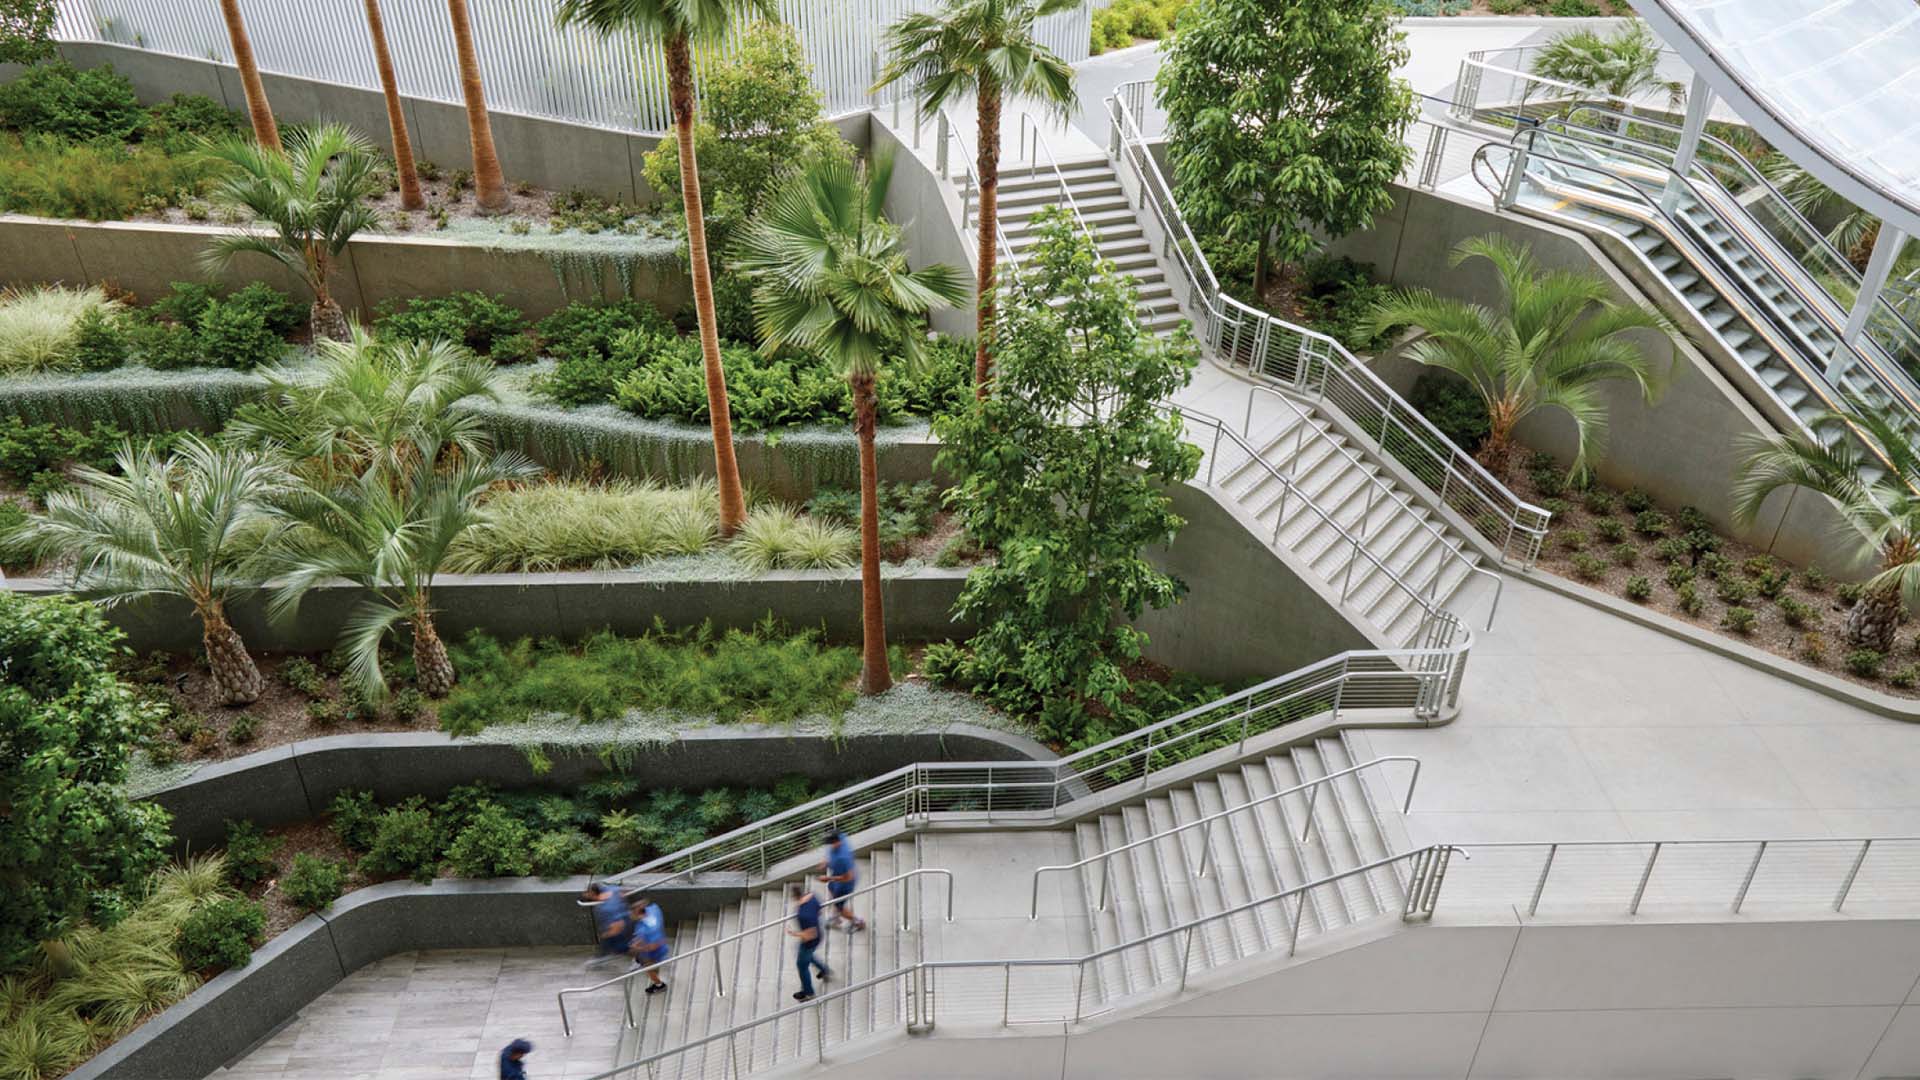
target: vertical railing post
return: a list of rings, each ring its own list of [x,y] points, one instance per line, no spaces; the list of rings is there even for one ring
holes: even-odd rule
[[[825,1056],[825,1040],[824,1009],[817,1003],[812,1006],[816,1019],[817,1058],[819,1063],[824,1064]]]
[[[1311,787],[1301,838],[1301,843],[1309,843],[1313,828],[1315,808],[1317,804],[1317,798],[1321,785],[1316,784]]]
[[[1768,848],[1768,841],[1762,840],[1758,844],[1754,857],[1738,890],[1731,909],[1735,914],[1740,912],[1746,896],[1755,877],[1759,866]]]
[[[1203,827],[1202,831],[1203,841],[1203,849],[1196,877],[1203,878],[1207,876],[1211,852],[1211,834],[1213,827],[1213,820],[1209,819]]]
[[[1837,912],[1841,911],[1873,842],[1872,838],[1863,841],[1841,888],[1833,904],[1833,910]]]
[[[1298,939],[1305,906],[1307,889],[1303,888],[1296,896],[1296,908],[1290,934],[1288,956],[1292,958],[1296,953]]]
[[[1152,768],[1151,757],[1153,746],[1153,730],[1147,731],[1145,751],[1142,760],[1142,786],[1143,790],[1147,787]]]
[[[987,819],[990,823],[993,819],[993,799],[994,793],[993,772],[992,765],[987,768],[987,779],[986,784],[987,798],[986,805]]]
[[[1212,449],[1208,456],[1208,484],[1213,484],[1215,472],[1215,464],[1217,460],[1219,445],[1223,429],[1221,425],[1216,424]]]
[[[1087,963],[1084,959],[1078,965],[1076,971],[1076,981],[1075,1004],[1073,1022],[1077,1024],[1081,1019],[1083,1007],[1083,995]]]
[[[943,179],[949,178],[949,142],[950,136],[948,116],[943,108],[936,117],[936,135],[937,141],[935,149],[936,168]]]
[[[1002,1027],[1008,1027],[1010,1020],[1010,986],[1012,965],[1010,962],[1003,965],[1003,1006]]]
[[[1557,851],[1558,844],[1554,843],[1549,846],[1548,852],[1529,904],[1528,913],[1530,917],[1536,915]]]
[[[1664,842],[1655,842],[1635,893],[1629,909],[1629,915],[1636,915]]]
[[[1194,937],[1198,930],[1197,925],[1188,929],[1184,950],[1179,988],[1182,993],[1186,989],[1187,982]]]

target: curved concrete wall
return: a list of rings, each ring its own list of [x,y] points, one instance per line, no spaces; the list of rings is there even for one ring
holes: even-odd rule
[[[551,770],[538,774],[516,746],[455,739],[437,732],[348,734],[300,741],[202,767],[184,781],[144,797],[170,810],[176,851],[201,850],[224,843],[226,820],[251,820],[264,827],[320,818],[336,793],[347,788],[370,789],[381,802],[396,802],[415,795],[438,798],[457,785],[482,782],[508,787],[543,786],[569,789],[611,770],[593,751],[553,752]],[[673,744],[641,750],[621,771],[647,788],[767,787],[795,773],[833,788],[923,761],[992,761],[1047,760],[1055,756],[1040,744],[1020,736],[965,725],[942,733],[848,736],[797,735],[760,725],[743,724],[685,730]]]

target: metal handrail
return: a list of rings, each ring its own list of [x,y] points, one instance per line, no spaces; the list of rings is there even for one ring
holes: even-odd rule
[[[1107,849],[1069,864],[1047,865],[1036,868],[1033,873],[1030,920],[1038,918],[1040,880],[1043,873],[1076,871],[1095,862],[1106,863],[1114,856],[1196,827],[1209,826],[1202,842],[1202,856],[1196,877],[1207,877],[1211,847],[1211,822],[1311,789],[1312,793],[1301,838],[1303,843],[1309,839],[1313,825],[1313,810],[1320,787],[1343,777],[1390,762],[1409,762],[1414,768],[1401,812],[1409,812],[1420,773],[1421,764],[1418,758],[1408,755],[1386,755],[1334,772],[1281,791],[1277,791],[1169,828],[1127,843]],[[1106,911],[1110,874],[1103,874],[1101,896],[1094,910]]]
[[[637,967],[591,986],[563,988],[556,995],[565,1035],[572,1035],[567,1005],[567,996],[588,994],[613,986],[630,982],[642,975],[662,971],[681,962],[782,925],[792,917],[789,913],[775,919],[708,943],[685,953],[672,955],[665,960],[642,967]],[[953,875],[948,869],[921,867],[863,887],[836,899],[836,902],[867,894],[924,875],[939,875],[946,884],[945,922],[953,922]],[[714,964],[714,996],[724,998],[727,992],[720,973],[721,965]],[[904,888],[902,893],[902,930],[911,930],[911,919]],[[625,1019],[628,1029],[636,1026],[629,1006]]]
[[[1209,456],[1209,484],[1213,480],[1214,463],[1220,439],[1224,437],[1243,451],[1271,477],[1282,485],[1282,505],[1276,517],[1271,543],[1277,546],[1286,521],[1285,502],[1289,496],[1294,497],[1349,544],[1357,554],[1362,556],[1425,611],[1428,620],[1442,612],[1436,597],[1438,580],[1445,568],[1444,559],[1427,581],[1424,597],[1421,589],[1410,584],[1327,511],[1300,490],[1295,479],[1285,474],[1265,459],[1243,438],[1217,417],[1185,406],[1162,407],[1187,419],[1195,419],[1215,428],[1214,446],[1216,454]],[[1349,560],[1340,594],[1340,603],[1345,604],[1351,597],[1353,560]]]
[[[585,1080],[608,1080],[723,1040],[730,1043],[744,1033],[768,1024],[778,1024],[811,1011],[823,1019],[827,1005],[888,983],[911,979],[917,984],[909,994],[909,1010],[924,1024],[931,1024],[933,1003],[937,1000],[929,974],[944,970],[1050,967],[1070,967],[1077,970],[1074,1023],[1084,1018],[1084,974],[1086,965],[1181,934],[1186,934],[1180,988],[1184,991],[1194,935],[1205,926],[1272,903],[1303,897],[1310,891],[1405,862],[1421,865],[1455,849],[1447,845],[1435,845],[1377,860],[1265,896],[1121,943],[1076,957],[1013,958],[985,960],[921,960],[776,1011],[685,1042],[591,1076]],[[1431,913],[1430,903],[1414,910],[1415,893],[1410,891],[1408,903],[1399,915],[1405,920]],[[1296,954],[1301,920],[1297,913],[1291,924],[1288,956]],[[824,1061],[825,1039],[820,1036],[815,1049]],[[926,993],[925,1012],[921,1013],[920,992]],[[1003,1009],[1003,1023],[1009,1022]]]
[[[1132,84],[1124,84],[1106,101],[1112,126],[1111,153],[1127,162],[1142,186],[1142,201],[1150,203],[1202,315],[1208,345],[1238,367],[1242,344],[1249,350],[1244,364],[1250,374],[1299,390],[1355,417],[1354,405],[1379,414],[1386,453],[1385,429],[1391,424],[1407,435],[1405,450],[1420,460],[1405,462],[1425,484],[1472,503],[1474,512],[1463,514],[1477,533],[1498,547],[1502,561],[1530,565],[1543,544],[1550,515],[1543,509],[1521,499],[1431,424],[1334,338],[1285,321],[1224,294],[1205,255],[1179,211],[1170,187],[1151,156],[1125,99]],[[1274,342],[1296,341],[1292,377],[1277,376],[1265,366]]]
[[[1097,240],[1086,222],[1056,157],[1042,134],[1041,121],[1026,110],[1022,110],[1020,117],[1020,136],[1023,147],[1029,144],[1029,125],[1031,124],[1031,150],[1028,154],[1029,173],[1037,172],[1039,168],[1038,153],[1044,151],[1054,174],[1061,197],[1085,237],[1097,245]]]
[[[1485,629],[1491,629],[1503,590],[1504,576],[1495,573],[1467,558],[1464,548],[1455,548],[1449,542],[1447,535],[1427,518],[1414,512],[1413,499],[1392,485],[1370,482],[1368,512],[1360,519],[1363,523],[1371,516],[1373,493],[1382,492],[1410,515],[1416,523],[1451,553],[1451,559],[1465,567],[1470,574],[1478,574],[1493,581],[1493,594]],[[1257,396],[1264,393],[1282,402],[1297,417],[1296,432],[1303,431],[1311,417],[1282,391],[1270,386],[1255,385],[1249,388],[1247,412],[1243,424],[1243,432],[1250,438],[1253,403]],[[1367,474],[1365,461],[1351,449],[1336,440],[1326,439],[1330,445],[1363,475]],[[1300,450],[1296,435],[1295,458]],[[1445,505],[1444,489],[1440,500]]]

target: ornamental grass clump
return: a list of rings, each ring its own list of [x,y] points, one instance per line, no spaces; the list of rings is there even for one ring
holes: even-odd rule
[[[119,306],[98,287],[79,289],[57,286],[0,292],[0,374],[19,374],[72,367],[77,364],[77,346],[83,321],[91,314],[103,316],[116,312]]]
[[[482,507],[480,524],[461,537],[449,558],[449,568],[458,572],[541,571],[586,568],[600,569],[641,563],[667,555],[698,553],[718,530],[715,488],[708,482],[681,488],[664,488],[650,482],[619,482],[603,485],[566,481],[556,481],[503,490],[492,495]],[[689,552],[689,534],[700,538],[700,545]],[[698,530],[689,525],[687,518],[701,519]]]
[[[860,541],[854,530],[825,521],[802,517],[788,506],[773,505],[755,509],[749,516],[729,548],[730,555],[756,570],[838,568],[852,565]]]

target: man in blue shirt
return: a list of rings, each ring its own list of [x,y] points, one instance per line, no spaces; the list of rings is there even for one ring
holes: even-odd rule
[[[524,1062],[525,1056],[532,1051],[533,1046],[527,1039],[517,1038],[503,1048],[499,1056],[499,1080],[527,1080]]]
[[[590,969],[629,954],[633,935],[633,925],[625,898],[617,887],[601,883],[589,885],[582,898],[593,903],[593,916],[598,936],[598,948],[595,956],[587,961],[585,966]]]
[[[855,915],[847,898],[857,889],[857,859],[849,839],[844,832],[831,826],[824,837],[827,845],[826,857],[821,865],[821,881],[826,882],[835,907],[834,922],[837,926],[844,922],[850,932],[860,932],[866,928],[866,922]]]
[[[798,940],[796,959],[801,987],[793,996],[794,1000],[803,1002],[814,998],[813,971],[817,969],[822,982],[830,981],[831,973],[827,966],[816,957],[815,953],[822,940],[820,899],[802,882],[795,882],[790,888],[790,896],[794,903],[795,928],[787,932]]]
[[[652,994],[665,991],[668,987],[656,966],[663,963],[671,956],[664,926],[664,918],[660,908],[643,894],[635,896],[632,909],[634,963],[638,967],[653,968],[647,972],[650,982],[645,993]]]

